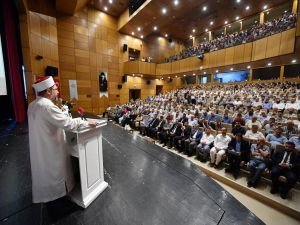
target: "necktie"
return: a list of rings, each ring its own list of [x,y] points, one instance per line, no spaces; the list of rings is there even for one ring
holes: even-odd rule
[[[289,155],[291,154],[287,152],[286,151],[283,161],[283,163],[287,163]]]

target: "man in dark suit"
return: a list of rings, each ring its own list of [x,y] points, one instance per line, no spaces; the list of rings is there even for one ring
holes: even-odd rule
[[[176,121],[173,125],[168,134],[169,145],[168,148],[172,148],[173,144],[174,144],[174,137],[179,136],[181,135],[182,131],[182,124],[177,121],[179,120],[176,120]]]
[[[182,152],[184,149],[184,141],[189,138],[191,131],[191,127],[189,126],[187,120],[184,124],[184,126],[182,128],[182,132],[180,136],[175,136],[174,139],[174,145],[176,149],[180,152]],[[181,146],[179,148],[179,141]]]
[[[186,140],[185,141],[185,152],[186,152],[188,156],[194,155],[196,153],[195,149],[198,144],[199,144],[203,134],[202,128],[198,126],[195,126],[194,130],[192,130],[192,131],[189,138]]]
[[[157,114],[154,114],[154,117],[151,121],[148,127],[146,127],[146,135],[149,137],[151,137],[151,129],[154,129],[159,123],[160,122],[158,116],[157,118]]]
[[[299,176],[299,170],[300,162],[299,155],[296,150],[295,148],[295,144],[289,141],[285,143],[285,149],[282,151],[276,151],[272,157],[272,162],[273,160],[274,165],[271,171],[272,186],[270,192],[273,194],[277,193],[279,190],[280,183],[278,179],[280,175],[281,176],[285,176],[286,180],[282,185],[280,196],[284,199],[286,198],[289,190],[296,184],[297,180],[297,176]]]
[[[227,154],[229,165],[225,170],[225,172],[229,172],[233,174],[234,178],[237,179],[240,169],[240,164],[243,160],[245,163],[249,161],[250,153],[250,144],[242,139],[242,135],[241,133],[237,133],[234,138],[230,141],[229,146],[228,144]]]
[[[149,129],[149,133],[150,137],[151,137],[156,139],[157,137],[157,133],[161,131],[164,125],[165,121],[163,116],[160,116],[159,121],[155,127],[152,127]]]

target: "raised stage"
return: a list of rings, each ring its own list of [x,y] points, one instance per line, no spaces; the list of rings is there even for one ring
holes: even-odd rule
[[[69,213],[55,220],[54,224],[114,225],[142,225],[171,225],[182,224],[186,225],[215,224],[264,224],[258,218],[214,181],[202,172],[196,165],[185,159],[148,142],[137,136],[131,135],[119,127],[110,124],[103,129],[103,150],[105,178],[109,185],[107,189],[85,210],[76,207]],[[15,127],[11,124],[0,126],[0,224],[18,224],[23,225],[50,224],[51,219],[45,207],[39,204],[32,205],[31,200],[31,185],[27,125]]]

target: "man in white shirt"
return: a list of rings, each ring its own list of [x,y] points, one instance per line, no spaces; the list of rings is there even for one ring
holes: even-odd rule
[[[212,147],[210,151],[210,155],[211,159],[210,166],[214,166],[215,168],[218,166],[222,159],[222,157],[225,153],[229,143],[231,140],[231,139],[227,134],[226,136],[227,130],[226,128],[222,128],[221,131],[222,133],[217,135],[214,140],[214,147]]]
[[[272,108],[277,108],[279,110],[284,110],[285,108],[285,103],[280,101],[280,99],[277,99],[275,103],[274,101]]]
[[[259,131],[258,130],[258,126],[254,124],[254,126],[253,124],[251,130],[248,130],[245,135],[244,137],[247,138],[255,140],[261,139],[265,139],[264,135]]]
[[[209,152],[212,144],[214,141],[214,137],[211,133],[211,129],[210,128],[206,128],[205,132],[204,132],[199,144],[196,149],[196,155],[198,159],[202,162],[206,162],[208,159]]]

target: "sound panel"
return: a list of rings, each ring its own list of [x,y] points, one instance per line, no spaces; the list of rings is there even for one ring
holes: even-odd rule
[[[58,68],[56,67],[51,66],[47,66],[46,69],[46,76],[58,76]]]
[[[123,52],[126,52],[128,48],[127,44],[124,44],[123,47]]]
[[[122,84],[118,84],[118,89],[122,89]]]

